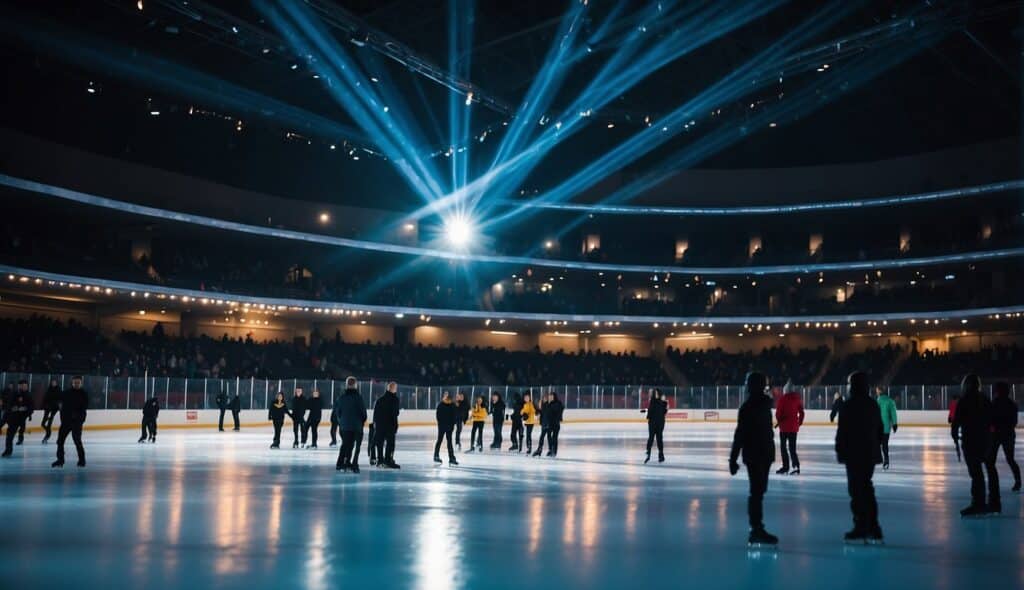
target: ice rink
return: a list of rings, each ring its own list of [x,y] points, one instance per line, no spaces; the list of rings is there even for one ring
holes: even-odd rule
[[[0,563],[1,588],[527,588],[870,588],[1024,588],[1024,548],[1020,496],[1008,491],[1012,481],[1000,457],[1003,516],[962,522],[957,511],[968,503],[968,479],[944,428],[903,428],[892,438],[892,469],[875,476],[885,547],[845,546],[840,539],[851,525],[843,470],[834,462],[831,427],[806,427],[799,439],[803,475],[771,477],[765,508],[767,528],[781,538],[778,551],[748,551],[745,473],[730,478],[726,467],[732,424],[668,424],[666,464],[642,464],[646,427],[642,424],[566,424],[563,428],[558,459],[534,458],[502,452],[460,453],[460,467],[433,466],[433,427],[408,427],[399,432],[397,458],[402,470],[371,469],[362,454],[362,475],[335,472],[336,451],[322,427],[320,450],[292,450],[290,429],[283,438],[283,450],[269,451],[270,428],[243,428],[242,433],[164,429],[155,445],[136,443],[136,431],[85,432],[89,467],[79,470],[70,441],[67,468],[51,469],[55,445],[40,446],[38,432],[0,464],[0,521],[4,526]]]

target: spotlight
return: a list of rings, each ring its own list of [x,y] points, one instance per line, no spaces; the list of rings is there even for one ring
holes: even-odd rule
[[[318,218],[321,224],[326,224],[330,222],[330,216],[327,212],[324,212],[320,213]]]
[[[469,219],[461,215],[456,215],[445,220],[444,224],[444,228],[447,240],[451,245],[457,248],[464,248],[469,244],[474,232],[473,227]]]

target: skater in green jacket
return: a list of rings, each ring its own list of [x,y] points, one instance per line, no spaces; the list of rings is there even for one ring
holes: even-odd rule
[[[889,439],[890,433],[895,433],[898,429],[897,411],[895,401],[881,388],[876,388],[877,400],[881,413],[882,423],[883,431],[882,429],[881,445],[883,460],[883,470],[889,469]]]

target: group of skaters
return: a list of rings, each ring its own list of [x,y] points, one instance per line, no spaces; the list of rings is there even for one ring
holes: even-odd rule
[[[876,464],[889,468],[889,435],[898,431],[896,403],[880,389],[876,389],[877,399],[872,399],[866,372],[854,372],[848,378],[848,399],[837,394],[830,417],[832,421],[838,419],[835,446],[837,461],[845,466],[854,528],[843,535],[846,543],[882,543],[884,538],[878,515],[878,507],[872,480]],[[1010,387],[1005,381],[993,385],[994,401],[983,395],[981,379],[971,373],[962,380],[961,395],[951,406],[949,420],[959,458],[961,451],[971,479],[971,503],[960,512],[965,518],[1000,514],[1002,510],[996,460],[1001,448],[1014,476],[1013,492],[1021,489],[1020,470],[1014,458],[1015,431],[1018,419],[1018,405],[1009,397]],[[729,458],[729,469],[732,476],[738,472],[741,458],[746,468],[749,482],[748,513],[750,528],[748,544],[760,546],[775,546],[779,539],[766,531],[763,520],[763,497],[767,491],[770,468],[775,459],[774,429],[776,422],[780,432],[783,465],[776,474],[799,474],[799,461],[796,451],[796,435],[805,418],[801,397],[790,385],[776,403],[774,424],[772,413],[773,400],[767,393],[767,379],[762,373],[752,372],[746,376],[747,400],[741,405]]]
[[[41,442],[46,445],[51,438],[53,421],[56,416],[60,415],[60,425],[58,429],[56,459],[51,466],[55,468],[64,466],[65,454],[64,447],[66,439],[70,434],[76,448],[79,467],[86,467],[86,457],[82,439],[82,431],[87,417],[88,403],[88,395],[83,386],[83,377],[75,374],[71,379],[70,388],[62,391],[56,379],[51,380],[42,400],[43,417],[41,423],[44,435]],[[23,445],[26,426],[36,410],[26,380],[20,380],[15,389],[4,394],[0,404],[0,428],[6,428],[5,445],[2,457],[12,457],[14,445]],[[155,438],[155,420],[152,434]]]

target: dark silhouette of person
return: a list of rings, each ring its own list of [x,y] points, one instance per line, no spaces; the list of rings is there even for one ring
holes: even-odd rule
[[[63,467],[65,457],[64,446],[67,436],[71,435],[77,451],[79,467],[86,467],[86,457],[82,437],[82,430],[87,417],[87,412],[89,400],[88,394],[83,387],[83,378],[79,375],[74,375],[71,380],[71,388],[63,393],[60,406],[60,414],[61,422],[58,433],[56,458],[51,467]]]
[[[219,417],[218,428],[222,433],[224,430],[224,418],[229,406],[229,400],[226,393],[222,391],[216,396],[215,401],[219,411]]]
[[[233,420],[233,431],[240,431],[240,418],[239,420],[241,405],[239,396],[236,393],[232,398],[229,405]]]
[[[835,393],[833,402],[831,407],[830,416],[830,423],[835,421],[835,420],[841,411],[844,404],[845,404],[845,400],[840,392]]]
[[[307,437],[307,433],[305,425],[305,416],[307,404],[307,400],[303,395],[303,389],[300,387],[296,387],[290,405],[290,413],[293,423],[293,448],[298,448],[300,444],[300,437],[302,446],[305,447]]]
[[[29,421],[34,410],[34,403],[32,399],[27,380],[20,380],[17,385],[17,389],[11,397],[11,407],[13,407],[16,400],[20,397],[27,401],[32,408],[28,415]],[[26,419],[19,423],[17,430],[17,445],[23,445],[26,426]]]
[[[44,436],[42,440],[44,444],[48,442],[52,434],[52,426],[53,420],[60,408],[61,390],[56,379],[51,379],[50,384],[44,395],[42,404],[43,416],[41,422],[41,426],[44,431]]]
[[[660,390],[655,388],[651,392],[649,403],[646,413],[646,418],[648,426],[648,437],[646,447],[646,457],[644,461],[645,464],[650,462],[652,447],[656,439],[659,458],[659,462],[664,462],[665,458],[664,454],[663,435],[668,407],[666,401],[662,399],[662,394]]]
[[[278,391],[268,410],[268,419],[272,422],[274,431],[274,437],[270,449],[279,449],[280,445],[281,431],[283,427],[285,416],[289,413],[287,405],[285,401],[283,392]]]
[[[547,435],[549,446],[549,450],[546,456],[557,457],[560,428],[561,422],[563,421],[564,405],[558,397],[557,392],[551,391],[548,396],[548,400],[541,412],[545,412],[547,417]]]
[[[24,431],[26,422],[30,420],[34,410],[32,399],[27,390],[27,381],[25,390],[19,387],[7,403],[5,412],[3,417],[8,427],[5,439],[5,445],[2,457],[10,457],[12,454],[13,442],[16,434]]]
[[[992,404],[981,392],[981,380],[977,374],[969,374],[962,380],[961,391],[962,395],[957,405],[954,417],[953,429],[960,441],[964,458],[971,480],[971,504],[960,512],[963,517],[970,517],[1001,512],[1001,502],[992,433],[994,426],[994,416]],[[985,495],[986,483],[986,474],[988,481],[988,503]]]
[[[500,450],[503,438],[503,427],[505,419],[505,415],[506,405],[499,393],[492,393],[491,398],[491,406],[490,410],[492,418],[492,443],[489,448]]]
[[[1021,476],[1020,469],[1014,457],[1015,448],[1015,431],[1018,421],[1019,406],[1009,397],[1010,387],[1007,382],[998,382],[993,385],[994,395],[993,407],[994,423],[994,439],[993,452],[997,457],[999,449],[1003,450],[1004,455],[1014,477],[1014,484],[1011,491],[1021,491]]]
[[[433,461],[436,463],[442,463],[439,454],[442,440],[446,440],[449,460],[449,465],[458,465],[455,455],[452,440],[452,432],[459,417],[458,410],[452,401],[449,392],[444,391],[435,413],[437,424],[437,438],[435,444]]]
[[[145,402],[143,409],[143,416],[141,426],[141,435],[138,442],[143,444],[147,439],[154,444],[157,431],[157,418],[160,410],[159,401],[155,396]]]
[[[845,466],[854,528],[843,536],[846,542],[881,542],[884,537],[878,519],[878,508],[872,481],[875,466],[883,462],[880,443],[883,431],[883,426],[880,407],[871,397],[867,374],[858,370],[848,376],[849,397],[841,409],[835,440],[835,449],[838,462]]]
[[[307,401],[307,405],[308,413],[304,427],[303,435],[303,439],[306,440],[306,433],[309,433],[310,444],[308,448],[314,449],[317,448],[318,436],[318,430],[322,417],[323,401],[318,390],[314,389],[311,396]]]
[[[772,416],[772,399],[766,394],[767,382],[765,375],[757,372],[747,373],[745,382],[748,397],[738,410],[737,424],[730,454],[729,465],[730,474],[735,475],[739,470],[739,460],[741,456],[747,471],[749,481],[748,512],[750,528],[749,544],[776,545],[778,538],[766,532],[763,521],[763,497],[767,490],[769,471],[775,456],[774,434]]]
[[[395,469],[401,468],[394,460],[395,440],[399,425],[398,420],[400,412],[400,404],[397,394],[397,383],[393,381],[387,384],[385,393],[375,402],[373,413],[373,422],[375,427],[374,438],[370,443],[376,447],[377,466]]]
[[[521,394],[515,393],[512,398],[510,409],[511,424],[510,431],[511,444],[508,450],[513,451],[521,450],[523,439],[523,433],[524,429],[522,416],[523,400]]]
[[[358,458],[362,442],[364,425],[367,419],[367,412],[365,404],[357,388],[357,379],[351,376],[346,379],[346,388],[338,402],[337,413],[342,442],[336,466],[336,470],[350,470],[354,473],[359,473]]]

